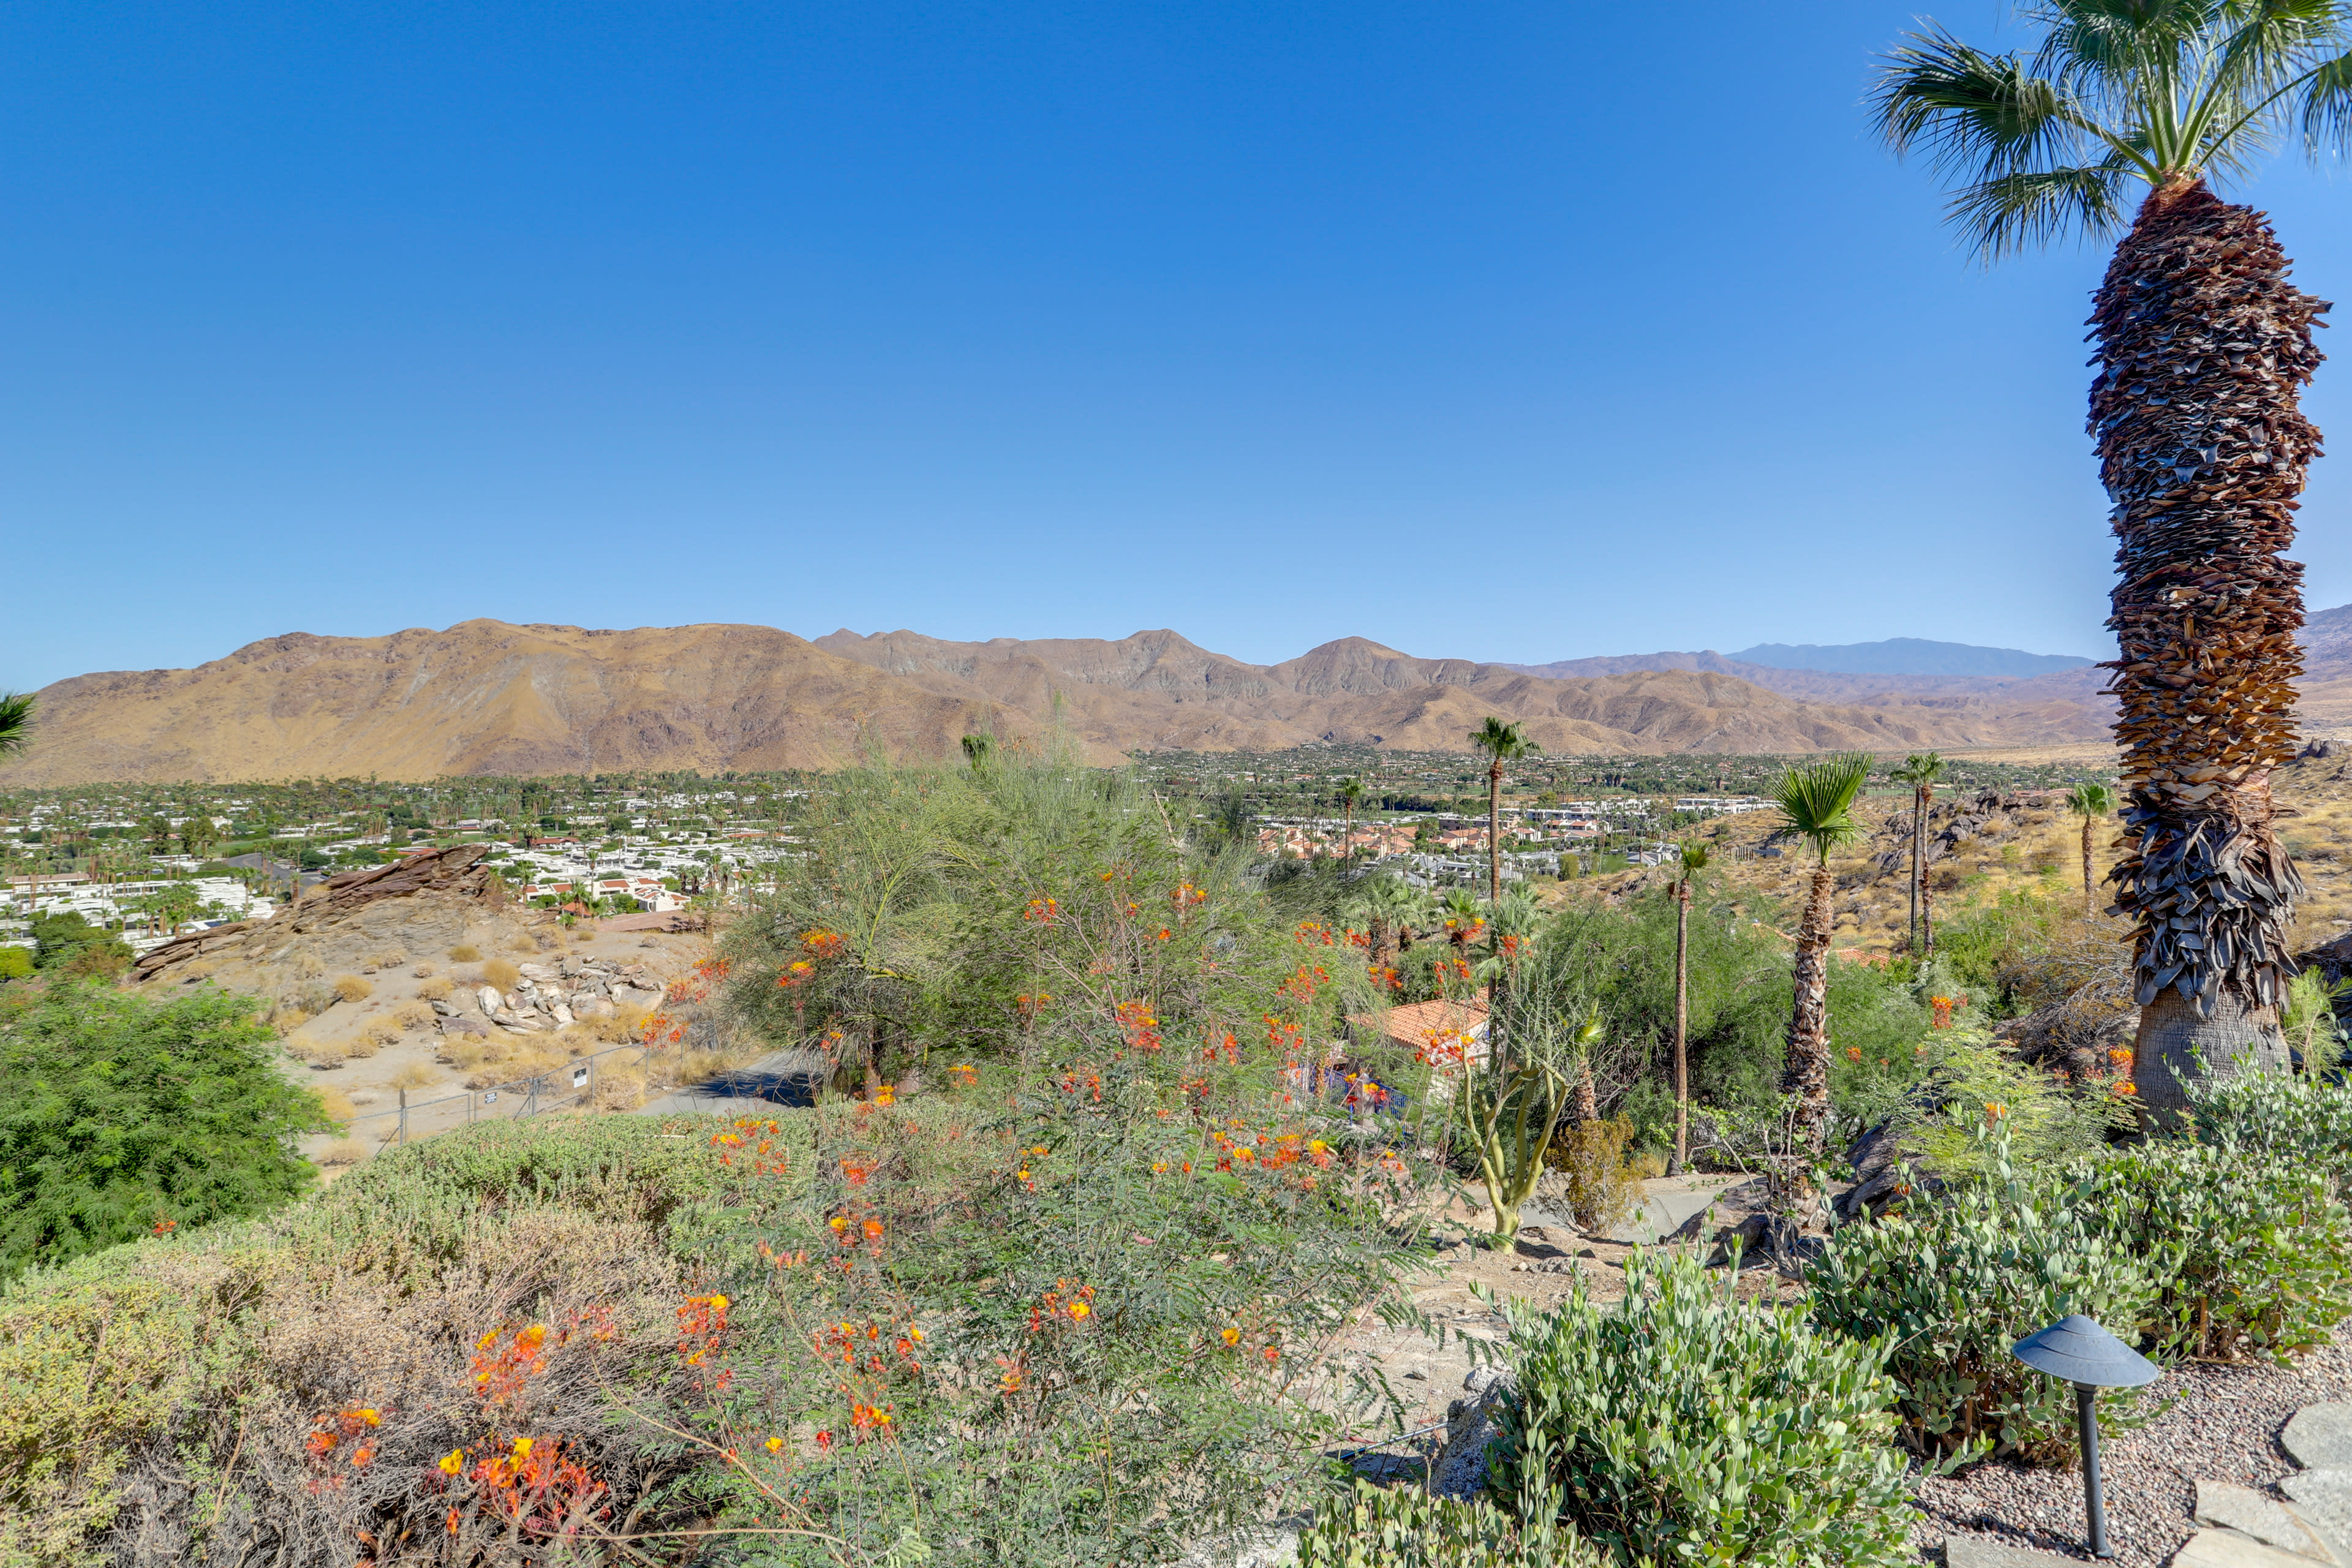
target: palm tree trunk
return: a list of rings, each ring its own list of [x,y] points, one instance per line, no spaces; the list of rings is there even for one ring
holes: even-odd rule
[[[1490,903],[1499,903],[1499,786],[1502,765],[1501,758],[1497,757],[1490,764],[1489,858],[1490,861]]]
[[[2094,914],[2094,873],[2092,836],[2093,830],[2093,819],[2087,813],[2083,820],[2081,849],[2084,886],[2084,911],[2086,921]]]
[[[1921,792],[1915,788],[1910,888],[1910,919],[1909,951],[1916,956],[1922,952],[1920,926],[1922,889],[1924,874],[1924,842],[1925,804]]]
[[[2256,1060],[2285,1053],[2276,1023],[2289,968],[2285,925],[2304,888],[2273,829],[2270,773],[2294,755],[2293,687],[2300,674],[2301,566],[2282,557],[2294,536],[2293,515],[2319,434],[2299,413],[2299,392],[2319,362],[2310,323],[2326,306],[2287,282],[2287,260],[2260,213],[2220,201],[2199,181],[2151,194],[2111,262],[2094,308],[2102,363],[2089,405],[2120,545],[2109,626],[2119,640],[2110,689],[2118,699],[2126,849],[2114,870],[2118,907],[2136,920],[2134,960],[2140,1019],[2135,1072],[2142,1102],[2162,1115],[2185,1110],[2184,1079],[2233,1077],[2232,1058],[2250,1046]]]
[[[1932,805],[1933,790],[1930,784],[1920,791],[1921,813],[1918,838],[1919,869],[1917,882],[1922,942],[1919,952],[1924,961],[1932,961],[1934,953],[1934,933],[1932,906],[1932,889],[1927,880],[1924,829],[1928,807]]]
[[[1674,1146],[1666,1174],[1673,1177],[1682,1174],[1687,1159],[1688,1119],[1687,1037],[1687,964],[1690,894],[1688,871],[1676,887],[1677,918],[1675,969],[1675,1009],[1673,1047],[1673,1089],[1675,1104],[1675,1126]]]
[[[1781,1090],[1796,1097],[1795,1127],[1803,1148],[1817,1154],[1824,1149],[1829,1110],[1827,1080],[1829,1041],[1826,1010],[1826,966],[1832,926],[1833,874],[1824,865],[1815,869],[1794,955],[1794,996]]]

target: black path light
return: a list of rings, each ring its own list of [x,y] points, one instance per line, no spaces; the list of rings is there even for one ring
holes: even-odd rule
[[[2032,1368],[2071,1382],[2075,1389],[2091,1549],[2095,1559],[2113,1556],[2108,1544],[2100,1472],[2095,1400],[2099,1389],[2144,1386],[2160,1375],[2160,1370],[2086,1315],[2072,1314],[2014,1345],[2012,1353]]]

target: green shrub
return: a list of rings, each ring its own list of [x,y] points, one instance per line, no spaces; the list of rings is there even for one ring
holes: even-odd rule
[[[1641,1174],[1630,1163],[1626,1154],[1636,1131],[1632,1118],[1622,1116],[1612,1119],[1595,1119],[1559,1131],[1545,1156],[1545,1163],[1566,1179],[1568,1205],[1579,1227],[1589,1234],[1605,1234],[1630,1215],[1642,1198]]]
[[[0,947],[0,982],[27,978],[34,973],[33,954],[26,949],[17,946]]]
[[[1556,1487],[1564,1513],[1590,1537],[1635,1557],[1726,1564],[1892,1564],[1908,1561],[1903,1457],[1893,1447],[1895,1386],[1883,1373],[1884,1346],[1817,1332],[1794,1310],[1724,1300],[1723,1286],[1690,1258],[1653,1265],[1635,1255],[1621,1300],[1599,1308],[1579,1289],[1562,1307],[1538,1318],[1507,1307],[1519,1394],[1502,1410],[1490,1483],[1507,1498]]]
[[[2229,1143],[2284,1169],[2310,1168],[2326,1173],[2341,1192],[2352,1179],[2352,1081],[2279,1072],[2248,1072],[2227,1081],[2197,1084],[2189,1088],[2195,1139],[2203,1143]]]
[[[2284,1363],[2289,1352],[2326,1342],[2328,1330],[2352,1311],[2352,1224],[2320,1171],[2296,1167],[2229,1145],[2215,1147],[2167,1142],[2106,1155],[2081,1173],[2076,1197],[2095,1228],[2126,1251],[2171,1263],[2152,1316],[2140,1325],[2165,1356],[2222,1360],[2258,1354]]]
[[[1350,1494],[1327,1500],[1300,1539],[1297,1568],[1601,1568],[1608,1559],[1579,1538],[1571,1527],[1556,1525],[1557,1504],[1506,1511],[1485,1498],[1464,1500],[1433,1497],[1414,1487],[1381,1489],[1359,1481]]]
[[[0,1006],[0,1279],[30,1264],[54,1264],[152,1231],[266,1212],[309,1189],[316,1173],[294,1150],[296,1134],[332,1128],[315,1096],[289,1083],[276,1068],[275,1035],[254,1016],[256,1003],[207,987],[160,1002],[104,987],[55,981],[43,989],[12,987]]]
[[[2042,1460],[2071,1448],[2074,1403],[2065,1384],[2028,1369],[2010,1353],[2014,1342],[2070,1313],[2083,1312],[2119,1329],[2149,1321],[2157,1310],[2160,1280],[2178,1270],[2178,1244],[2164,1241],[2136,1257],[2063,1180],[2028,1181],[2012,1168],[2009,1137],[1999,1128],[1979,1139],[1989,1173],[1874,1223],[1847,1226],[1833,1234],[1822,1257],[1808,1270],[1812,1321],[1825,1331],[1889,1345],[1887,1369],[1902,1390],[1899,1409],[1906,1439],[1925,1455],[1979,1451],[1991,1445]],[[2132,1391],[2112,1391],[2102,1398],[2110,1424],[2132,1425]]]

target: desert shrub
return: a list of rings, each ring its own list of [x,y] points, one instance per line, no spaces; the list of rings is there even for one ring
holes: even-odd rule
[[[2168,1257],[2133,1255],[2062,1179],[2018,1174],[2005,1131],[1997,1127],[1981,1138],[1988,1174],[1912,1204],[1905,1213],[1839,1229],[1807,1273],[1812,1321],[1825,1331],[1891,1345],[1887,1369],[1900,1389],[1899,1409],[1905,1438],[1922,1454],[2010,1449],[2039,1461],[2071,1451],[2074,1402],[2066,1385],[2027,1368],[2010,1353],[2017,1341],[2075,1311],[2119,1327],[2150,1321],[2170,1265]],[[2131,1389],[2103,1394],[2103,1419],[2122,1426],[2137,1423]]]
[[[267,1211],[305,1191],[312,1173],[293,1149],[295,1135],[332,1126],[316,1098],[287,1082],[274,1068],[272,1034],[255,1018],[256,1003],[206,986],[163,1002],[98,987],[57,984],[41,992],[10,992],[0,1005],[0,1278],[33,1264],[53,1264],[139,1236],[167,1220],[182,1226]]]
[[[390,1086],[395,1089],[418,1089],[432,1087],[439,1081],[438,1077],[430,1068],[421,1063],[413,1062],[399,1069],[390,1080]]]
[[[347,1057],[356,1058],[372,1058],[387,1046],[397,1043],[400,1037],[399,1031],[388,1024],[375,1023],[355,1032],[344,1040],[342,1049]]]
[[[283,1042],[283,1047],[288,1054],[315,1069],[329,1070],[342,1065],[348,1055],[344,1042],[324,1039],[310,1035],[297,1033],[288,1036]]]
[[[2158,1300],[2139,1327],[2163,1356],[2226,1359],[2259,1355],[2284,1363],[2289,1353],[2326,1342],[2329,1330],[2352,1311],[2352,1224],[2321,1171],[2288,1165],[2228,1144],[2214,1148],[2168,1141],[2109,1154],[2082,1169],[2074,1199],[2089,1215],[2092,1226],[2117,1246],[2163,1264]]]
[[[347,1125],[358,1113],[358,1108],[348,1095],[340,1089],[329,1088],[313,1091],[319,1100],[322,1112],[330,1121]]]
[[[296,1005],[282,1003],[270,1009],[267,1020],[283,1036],[289,1037],[289,1049],[293,1048],[290,1037],[294,1032],[311,1020],[314,1015]]]
[[[433,1021],[435,1015],[429,1005],[420,1002],[413,1002],[402,1005],[392,1014],[392,1020],[404,1031],[413,1032],[427,1027]]]
[[[1542,1494],[1531,1504],[1506,1510],[1483,1497],[1466,1500],[1433,1497],[1412,1485],[1386,1490],[1359,1480],[1351,1492],[1325,1501],[1299,1540],[1297,1568],[1603,1568],[1609,1559],[1580,1539],[1572,1528],[1559,1525],[1556,1494]]]
[[[599,1064],[593,1079],[593,1104],[597,1110],[611,1111],[632,1110],[644,1101],[647,1087],[646,1079],[641,1071],[632,1068],[613,1068]]]
[[[1688,1257],[1654,1263],[1636,1255],[1619,1301],[1596,1306],[1580,1286],[1561,1307],[1538,1316],[1514,1303],[1506,1306],[1517,1393],[1502,1406],[1489,1483],[1506,1497],[1556,1487],[1564,1516],[1592,1539],[1635,1558],[1717,1563],[1890,1565],[1909,1561],[1904,1458],[1890,1444],[1895,1388],[1883,1370],[1886,1346],[1817,1331],[1795,1310],[1726,1300],[1721,1285]]]
[[[1591,1234],[1609,1229],[1629,1216],[1641,1199],[1640,1173],[1628,1159],[1627,1150],[1636,1128],[1629,1117],[1595,1119],[1559,1131],[1546,1157],[1546,1164],[1566,1179],[1567,1201],[1580,1228]]]
[[[436,973],[435,965],[428,961],[420,961],[411,970],[413,977],[422,980],[433,977]]]
[[[513,990],[520,980],[520,971],[514,963],[503,959],[493,959],[482,964],[481,974],[483,982],[503,992]]]
[[[397,968],[407,963],[409,960],[409,956],[404,950],[393,950],[379,957],[376,962],[379,968],[388,970]]]
[[[428,978],[417,986],[417,995],[427,1003],[439,1000],[445,1000],[451,994],[453,988],[451,981],[446,978]]]
[[[29,933],[36,942],[34,958],[37,969],[61,972],[79,961],[84,967],[76,973],[86,978],[106,977],[106,960],[120,959],[112,967],[115,973],[127,964],[131,956],[129,950],[111,931],[89,924],[77,910],[38,916],[29,922]]]
[[[457,963],[473,963],[480,961],[481,953],[478,948],[468,943],[460,943],[450,948],[447,952],[448,960]]]
[[[2352,1184],[2352,1083],[2340,1079],[2275,1072],[2247,1072],[2227,1081],[2208,1081],[2189,1087],[2195,1138],[2201,1142],[2231,1145],[2285,1169],[2312,1169],[2326,1173],[2340,1193]]]
[[[527,954],[541,951],[546,946],[553,946],[551,942],[544,943],[534,940],[533,936],[527,932],[516,932],[509,937],[503,945],[506,951],[520,954]]]
[[[330,1145],[317,1156],[317,1163],[323,1166],[347,1166],[356,1164],[370,1158],[373,1152],[373,1146],[364,1139],[357,1137],[345,1137]]]
[[[2130,1129],[2134,1117],[2125,1101],[2100,1084],[2069,1084],[2042,1068],[2027,1066],[1979,1026],[1957,1024],[1927,1031],[1893,1071],[1876,1071],[1849,1063],[1851,1076],[1832,1075],[1833,1091],[1843,1090],[1842,1112],[1851,1132],[1885,1124],[1940,1182],[1954,1183],[1986,1178],[1992,1171],[1996,1144],[1980,1136],[1989,1118],[2000,1123],[1999,1148],[2016,1164],[2041,1170],[2097,1154],[2113,1133]]]
[[[11,945],[0,948],[0,983],[28,978],[36,972],[32,953],[21,946]]]
[[[354,1004],[365,1000],[373,994],[374,987],[371,982],[358,975],[347,974],[337,978],[333,984],[334,993],[342,1002]]]

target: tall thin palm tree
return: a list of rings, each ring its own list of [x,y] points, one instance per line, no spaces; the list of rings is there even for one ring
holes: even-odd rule
[[[1708,847],[1694,841],[1681,844],[1679,860],[1681,874],[1673,886],[1676,907],[1675,1001],[1672,1066],[1675,1116],[1675,1142],[1666,1173],[1670,1176],[1682,1175],[1687,1159],[1688,1119],[1687,1029],[1688,1026],[1688,936],[1692,877],[1708,863]]]
[[[1342,858],[1350,858],[1352,851],[1352,821],[1354,812],[1366,792],[1360,780],[1351,777],[1339,781],[1337,789],[1338,796],[1343,805],[1344,820],[1342,847]]]
[[[1832,850],[1853,840],[1860,831],[1850,811],[1865,780],[1872,759],[1865,753],[1846,753],[1802,767],[1790,766],[1773,792],[1783,828],[1807,840],[1817,854],[1794,955],[1794,995],[1781,1090],[1796,1097],[1795,1129],[1805,1148],[1817,1154],[1824,1148],[1829,1114],[1827,1078],[1830,1045],[1826,1010],[1826,973],[1833,921],[1834,877],[1826,865]]]
[[[2092,835],[2095,822],[2113,812],[2116,805],[2115,794],[2107,785],[2096,783],[2082,783],[2070,789],[2065,798],[2069,809],[2081,818],[2081,856],[2084,889],[2084,910],[2086,920],[2094,911],[2095,889]]]
[[[2119,909],[2134,917],[2138,1031],[2134,1078],[2142,1102],[2169,1115],[2186,1109],[2185,1081],[2288,1060],[2276,1014],[2287,984],[2286,922],[2303,886],[2274,831],[2269,775],[2293,754],[2293,686],[2300,673],[2301,567],[2283,557],[2317,433],[2299,410],[2299,393],[2319,363],[2311,323],[2328,306],[2290,284],[2287,259],[2260,212],[2219,199],[2208,181],[2246,174],[2282,136],[2298,132],[2314,156],[2352,144],[2352,0],[2024,0],[2016,9],[2042,36],[2032,57],[1979,51],[1940,28],[1906,36],[1884,63],[1874,98],[1880,131],[1897,152],[1922,148],[1957,184],[1949,213],[1987,258],[2075,233],[2125,232],[2094,301],[2098,369],[2089,415],[2120,544],[2112,607],[2126,850],[2111,875]],[[2135,181],[2147,188],[2136,214],[2126,212]]]
[[[1490,902],[1500,900],[1499,792],[1504,763],[1539,752],[1540,748],[1525,739],[1517,723],[1507,722],[1490,715],[1468,737],[1472,744],[1488,757]]]
[[[1889,776],[1895,782],[1907,785],[1913,790],[1912,851],[1910,882],[1910,952],[1922,956],[1932,956],[1932,915],[1928,890],[1925,882],[1925,825],[1933,801],[1935,783],[1943,775],[1945,764],[1937,752],[1911,753],[1903,763],[1890,770]],[[1927,937],[1924,948],[1922,942],[1923,918]]]

